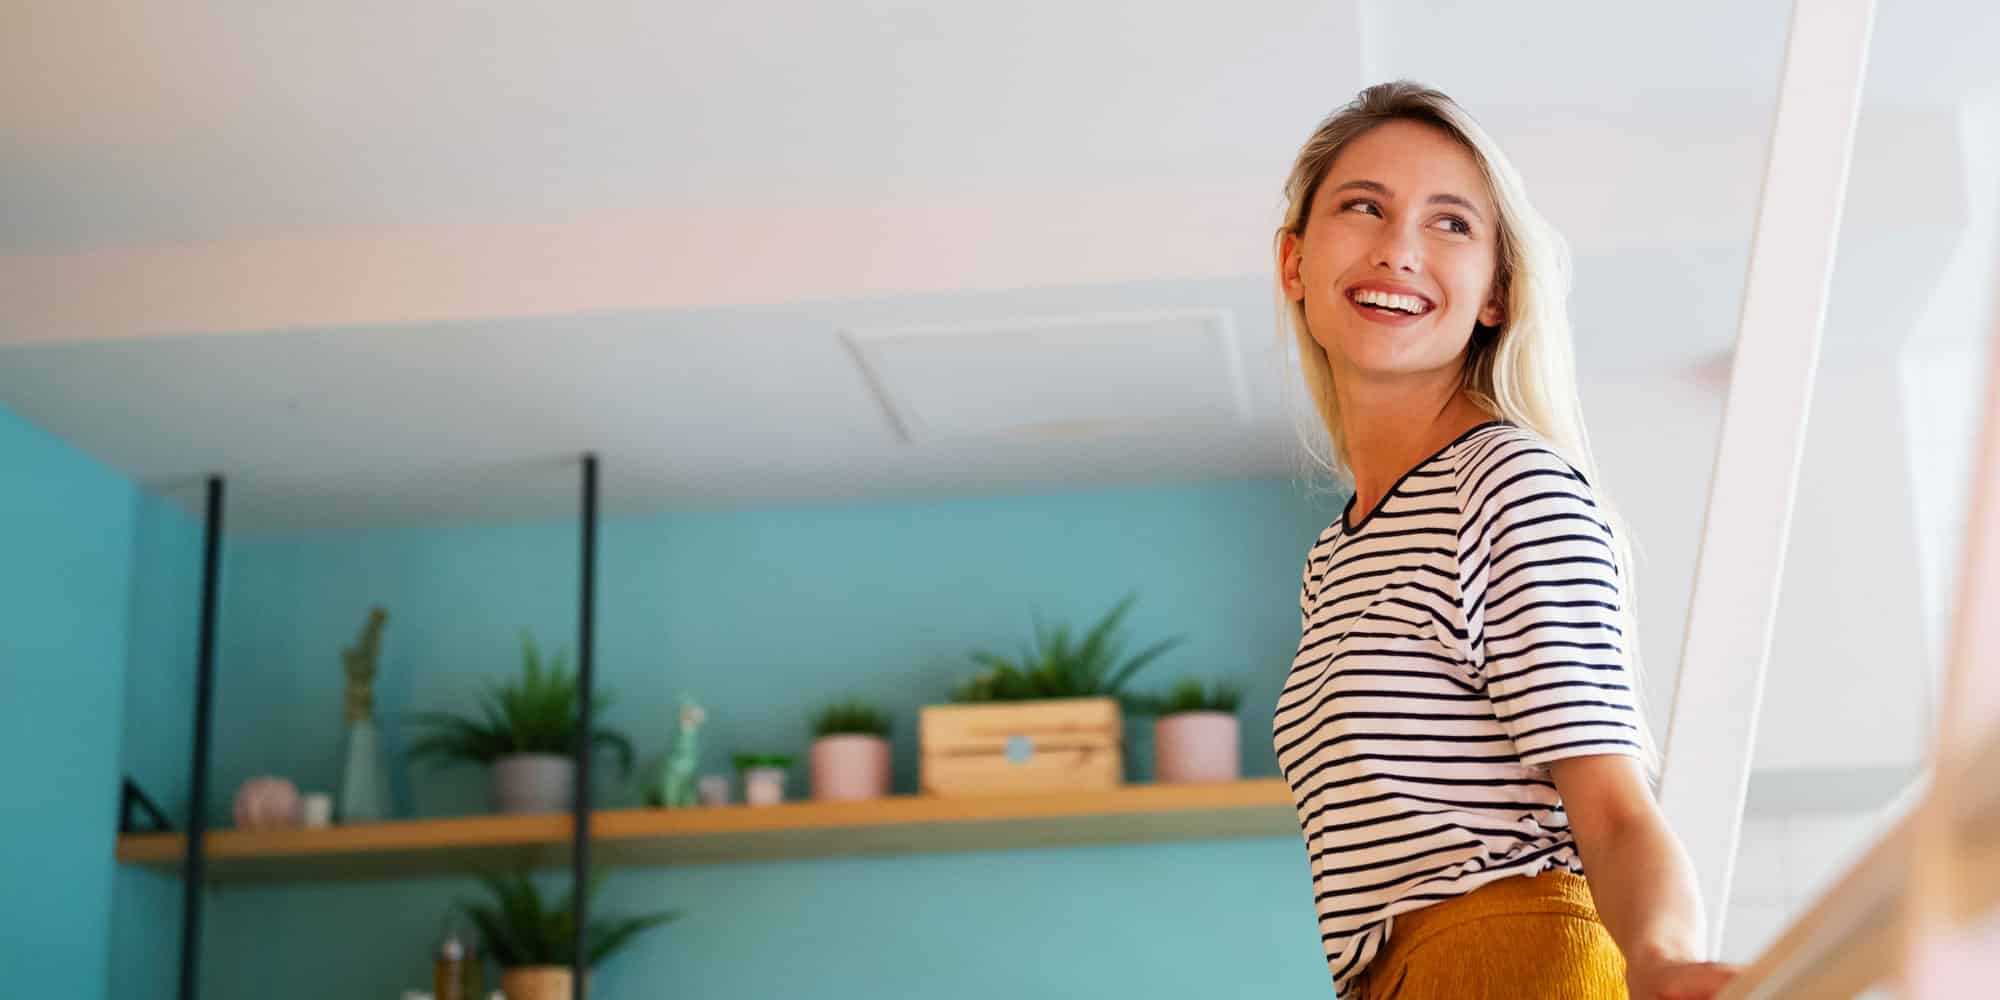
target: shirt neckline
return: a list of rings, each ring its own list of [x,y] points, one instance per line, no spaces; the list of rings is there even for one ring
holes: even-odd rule
[[[1349,521],[1358,494],[1351,494],[1341,514],[1339,522],[1344,536],[1356,534],[1368,525],[1372,520],[1400,490],[1407,479],[1480,431],[1494,426],[1509,426],[1511,422],[1501,419],[1484,421],[1469,428],[1427,457],[1412,466],[1396,479],[1383,496],[1359,523],[1350,526]]]

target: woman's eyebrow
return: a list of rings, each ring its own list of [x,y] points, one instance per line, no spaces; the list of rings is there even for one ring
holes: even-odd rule
[[[1427,199],[1427,203],[1455,205],[1464,209],[1483,220],[1483,214],[1471,201],[1459,195],[1447,193],[1438,193]],[[1352,188],[1378,193],[1386,197],[1394,197],[1393,192],[1385,185],[1376,181],[1365,179],[1352,179],[1335,186],[1335,192]]]

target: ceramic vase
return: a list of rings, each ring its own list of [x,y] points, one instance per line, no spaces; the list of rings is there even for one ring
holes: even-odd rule
[[[385,780],[376,729],[372,719],[349,722],[346,736],[347,750],[342,771],[338,808],[339,822],[350,823],[377,821],[386,817]]]

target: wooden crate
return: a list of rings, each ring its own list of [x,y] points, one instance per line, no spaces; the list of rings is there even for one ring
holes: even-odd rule
[[[924,706],[920,710],[920,785],[922,793],[946,796],[1000,795],[1118,788],[1123,779],[1122,718],[1117,699],[1102,697],[980,704]]]

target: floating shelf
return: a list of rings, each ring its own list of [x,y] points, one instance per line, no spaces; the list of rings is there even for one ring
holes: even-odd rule
[[[1228,782],[1130,785],[1099,792],[960,798],[901,796],[862,802],[793,802],[780,805],[608,810],[592,813],[592,863],[596,865],[675,865],[861,855],[881,855],[1163,841],[1298,836],[1297,819],[1289,789],[1280,777]],[[278,831],[215,830],[206,837],[208,878],[215,883],[285,882],[434,876],[521,866],[557,866],[567,863],[572,820],[566,813],[530,816],[479,816]],[[176,871],[183,863],[184,835],[165,833],[119,836],[116,857],[123,863]]]

